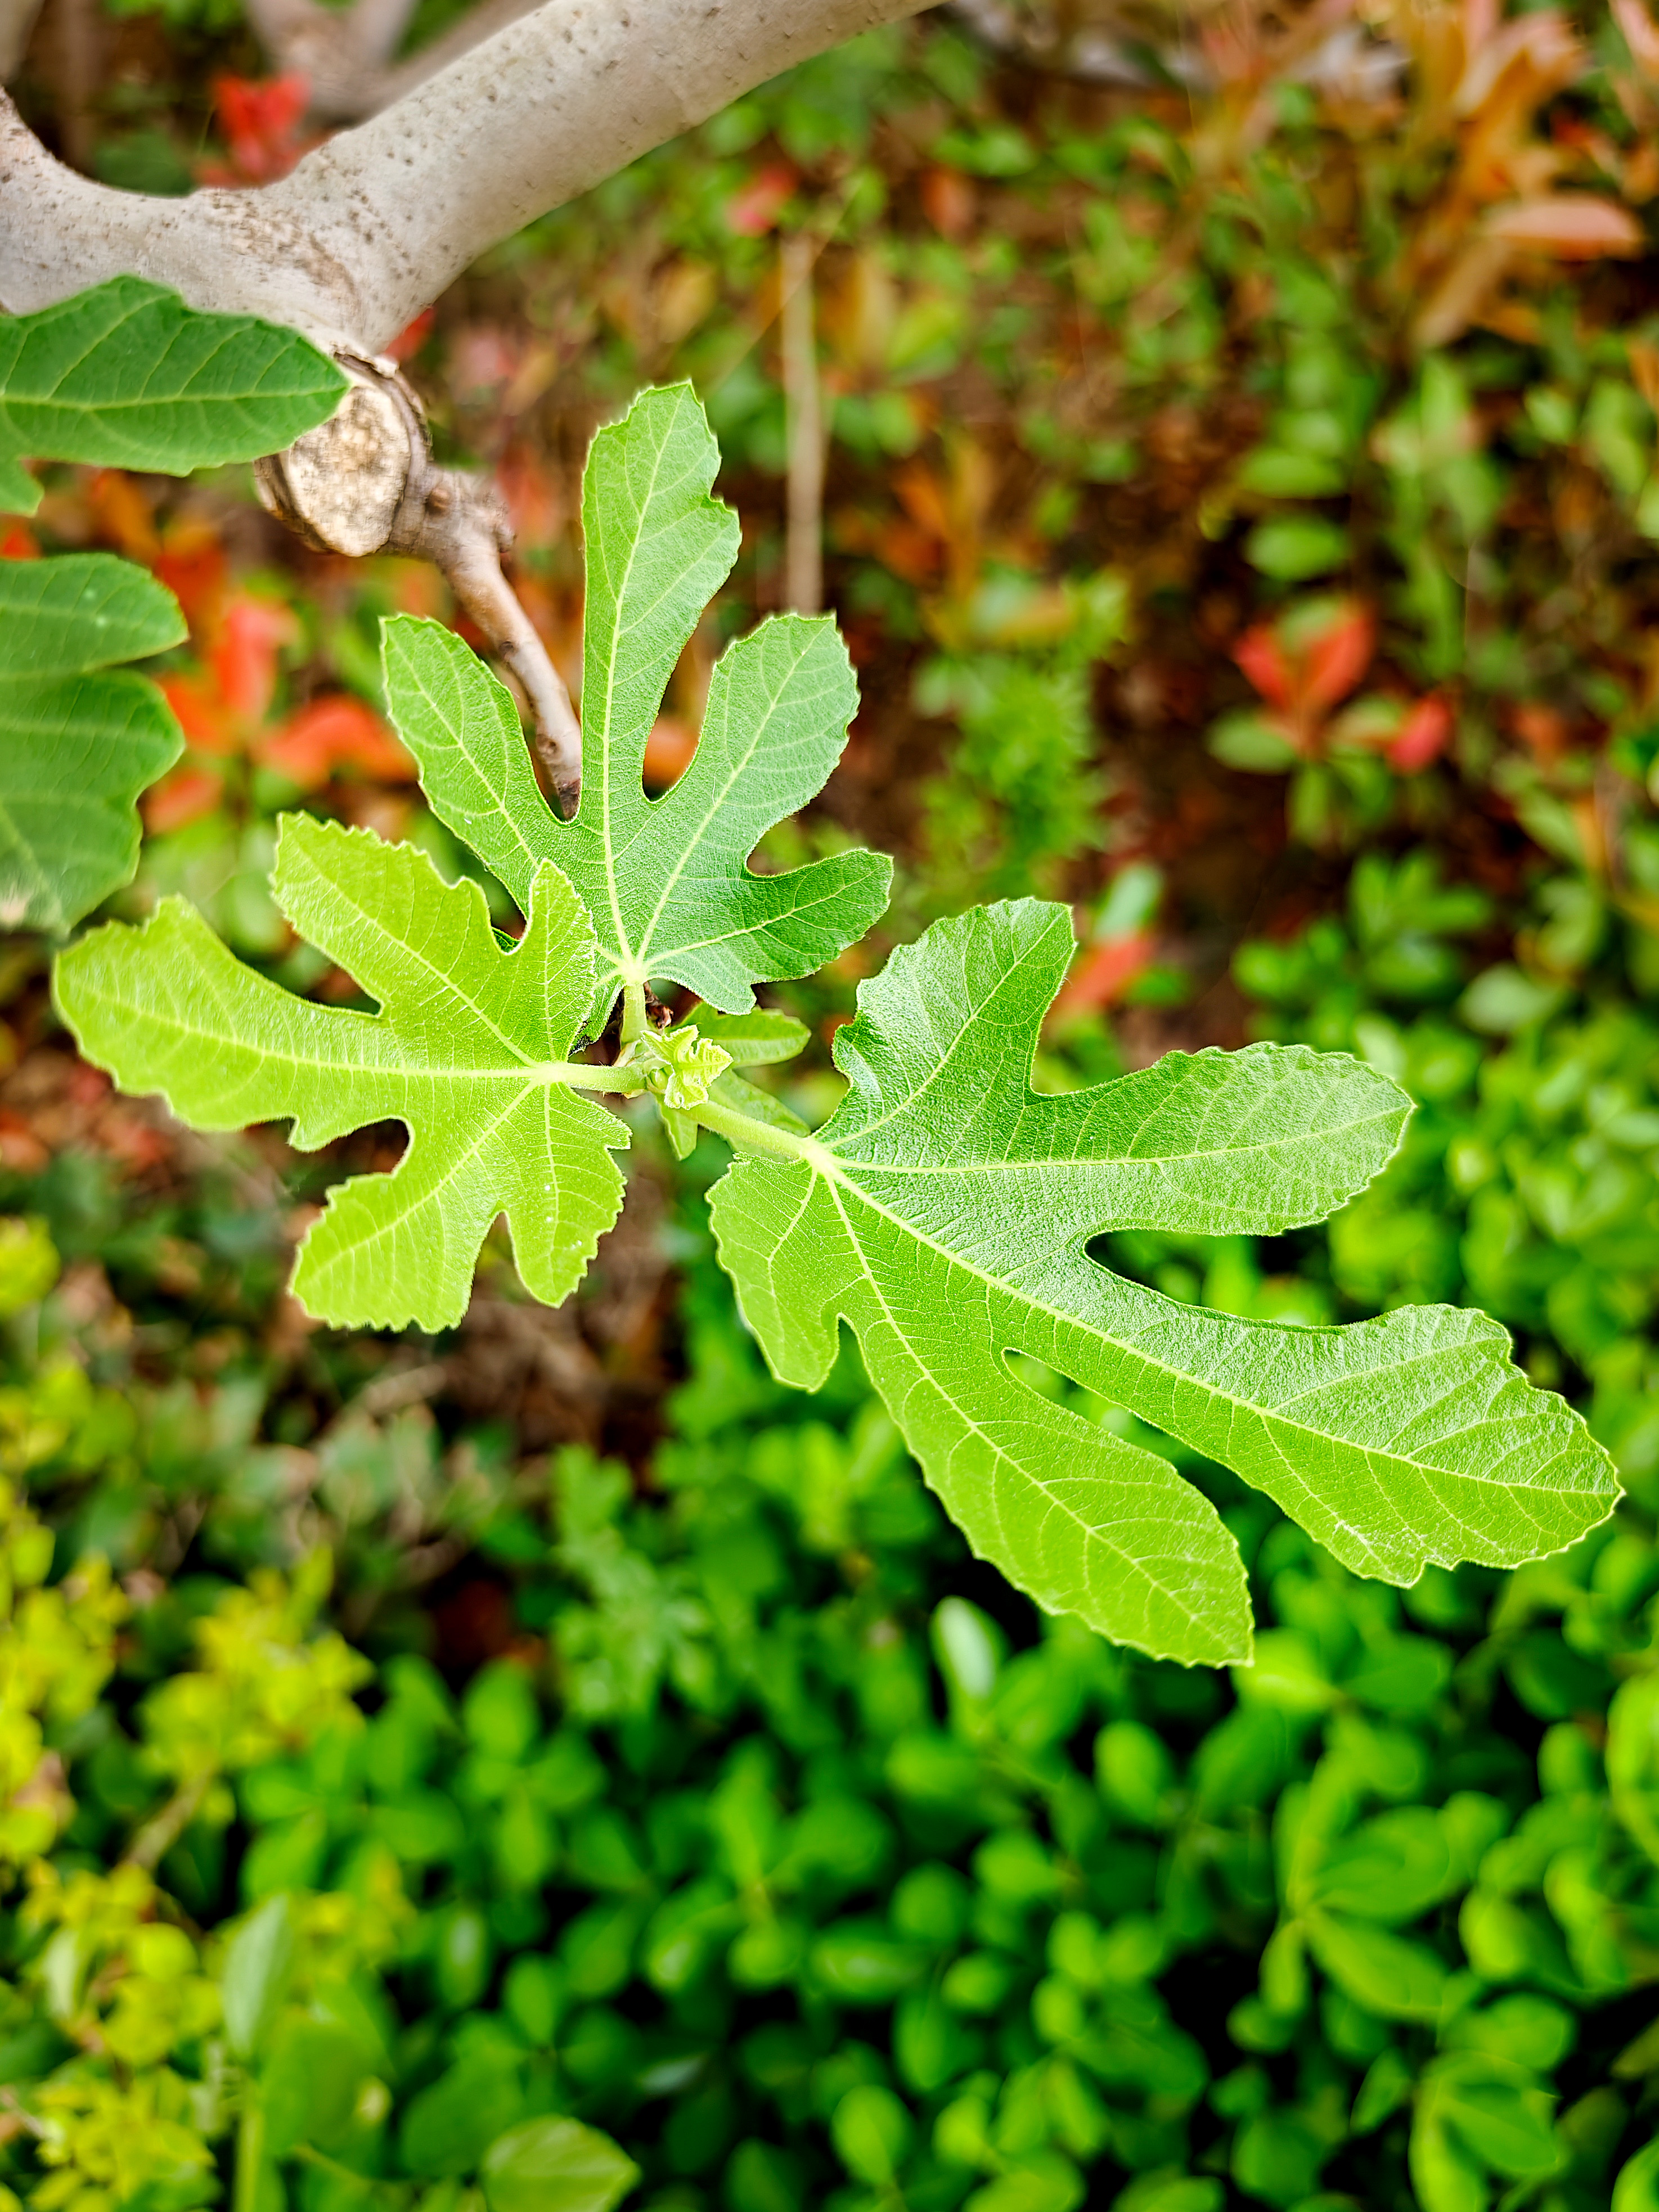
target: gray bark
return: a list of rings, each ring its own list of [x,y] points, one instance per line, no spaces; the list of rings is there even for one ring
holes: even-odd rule
[[[386,111],[309,154],[286,179],[253,191],[203,190],[183,200],[155,200],[95,184],[53,161],[0,94],[0,307],[29,312],[120,272],[146,275],[206,310],[255,312],[302,330],[323,343],[373,357],[484,250],[781,71],[873,26],[917,14],[924,0],[545,0],[545,4],[495,33]]]

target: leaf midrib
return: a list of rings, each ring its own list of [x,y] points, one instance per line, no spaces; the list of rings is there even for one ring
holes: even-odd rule
[[[745,747],[732,759],[729,772],[711,796],[702,820],[684,843],[679,856],[665,880],[657,903],[642,930],[635,958],[643,968],[650,960],[653,934],[671,896],[685,872],[694,852],[699,851],[726,799],[753,761],[763,735],[772,727],[792,676],[800,663],[799,659],[788,664],[762,716],[751,730]],[[731,700],[726,702],[726,725],[729,733],[731,720]],[[658,816],[658,827],[675,825]],[[688,774],[695,774],[695,758]],[[672,793],[662,803],[672,804]],[[681,947],[681,951],[702,948]],[[672,957],[672,951],[658,957]]]
[[[1188,1162],[1231,1163],[1258,1157],[1271,1157],[1279,1150],[1283,1140],[1267,1139],[1202,1151],[1137,1153],[1048,1153],[988,1158],[905,1164],[862,1159],[855,1153],[836,1150],[835,1156],[875,1174],[915,1179],[1011,1172],[1024,1169],[1164,1169]],[[1305,1141],[1316,1146],[1320,1139],[1341,1139],[1393,1118],[1391,1112],[1380,1112],[1331,1128],[1305,1133]],[[1333,1186],[1328,1205],[1340,1204],[1352,1193],[1351,1178],[1345,1177]],[[1041,1103],[1044,1094],[1035,1093],[1031,1095]]]
[[[0,402],[0,414],[17,407],[56,408],[75,415],[100,416],[186,405],[195,407],[210,404],[241,407],[252,398],[270,397],[256,387],[234,393],[190,394],[183,391],[157,395],[149,390],[131,396],[82,400],[63,396],[63,386],[128,324],[161,304],[154,295],[136,304],[101,330],[83,351],[58,372],[57,384],[47,393],[7,392]],[[234,342],[250,334],[251,318],[222,334],[191,374],[197,378]],[[167,337],[167,345],[149,372],[152,380],[164,365],[184,332],[184,325]],[[294,349],[289,344],[272,358],[279,359]],[[280,398],[301,397],[305,394],[284,393]]]
[[[664,972],[662,963],[706,951],[714,951],[756,934],[757,922],[740,919],[719,934],[695,939],[681,939],[668,946],[657,947],[652,955],[659,975]],[[831,869],[836,863],[881,856],[856,851],[825,855],[772,877],[747,872],[738,884],[786,884],[797,878]],[[761,926],[810,916],[816,907],[836,907],[845,892],[846,885],[830,883],[825,875],[826,890],[809,901],[799,901],[763,919]],[[603,944],[598,948],[602,961],[609,963],[609,973],[622,980],[629,980],[623,962]],[[763,975],[754,980],[771,980]]]
[[[647,496],[635,503],[638,526],[631,534],[621,584],[611,594],[616,617],[606,664],[603,729],[599,742],[601,762],[601,833],[609,896],[620,962],[633,965],[637,957],[629,942],[623,921],[613,834],[611,796],[612,737],[617,676],[623,632],[623,612],[627,587],[646,534],[646,520],[668,447],[669,438],[665,435],[653,455]]]
[[[593,1077],[605,1072],[582,1063],[560,1060],[533,1062],[520,1055],[514,1064],[486,1066],[442,1065],[387,1057],[327,1059],[261,1042],[258,1048],[262,1067],[274,1066],[323,1075],[407,1077],[434,1085],[519,1082],[549,1089],[581,1090],[589,1087]],[[292,1004],[327,1023],[331,1033],[344,1036],[346,1025],[396,1049],[404,1042],[386,1014],[350,1008],[325,1007],[296,996]],[[149,1009],[143,1017],[148,1026],[167,1032],[179,1041],[253,1050],[242,1036],[193,1023],[181,1014]],[[105,1007],[130,1016],[131,1010],[118,996],[98,988],[95,995]],[[296,1108],[276,1118],[302,1116],[305,1109]],[[0,827],[6,823],[4,806],[0,805]]]
[[[1042,1495],[1049,1508],[1076,1526],[1085,1546],[1097,1543],[1141,1578],[1147,1586],[1161,1592],[1194,1629],[1204,1626],[1200,1613],[1182,1602],[1179,1592],[1159,1583],[1147,1567],[1056,1498],[1040,1479],[1012,1458],[957,1398],[948,1393],[944,1383],[916,1352],[885,1296],[849,1220],[833,1180],[829,1182],[830,1193],[866,1282],[915,1369],[949,1401],[957,1418],[980,1439],[987,1451]]]
[[[1284,1407],[1267,1408],[1236,1396],[1205,1378],[1171,1366],[1111,1335],[1108,1330],[1057,1307],[1046,1304],[1020,1286],[978,1267],[951,1247],[927,1235],[871,1196],[836,1157],[836,1164],[833,1173],[817,1159],[806,1157],[805,1164],[834,1188],[839,1183],[851,1189],[863,1206],[901,1232],[1011,1302],[1061,1326],[1092,1333],[1124,1356],[1136,1360],[1151,1373],[1207,1394],[1214,1401],[1262,1424],[1283,1458],[1283,1448],[1272,1432],[1277,1425],[1366,1459],[1384,1459],[1420,1477],[1427,1470],[1459,1482],[1469,1482],[1501,1491],[1512,1504],[1521,1497],[1515,1486],[1479,1473],[1444,1468],[1407,1459],[1384,1447],[1360,1444],[1305,1425],[1287,1416]],[[1369,1553],[1376,1556],[1378,1548],[1372,1540],[1340,1519],[1331,1504],[1317,1496],[1287,1460],[1286,1470],[1296,1477],[1298,1486],[1321,1512],[1329,1514],[1335,1527]],[[1430,1550],[1428,1540],[1420,1539],[1394,1500],[1386,1501],[1404,1530],[1420,1549]],[[1486,1534],[1464,1521],[1443,1500],[1437,1500],[1456,1526],[1483,1543]],[[1368,1383],[1417,1361],[1365,1370],[1364,1379]],[[1272,1328],[1275,1324],[1254,1322],[1247,1317],[1226,1316],[1246,1328]],[[848,1224],[862,1268],[869,1272],[863,1249]],[[1591,1493],[1559,1492],[1551,1494],[1562,1498]],[[1532,1487],[1541,1487],[1534,1480]]]

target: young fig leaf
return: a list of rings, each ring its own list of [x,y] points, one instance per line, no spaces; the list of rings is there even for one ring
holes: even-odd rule
[[[598,938],[597,992],[590,1027],[599,1029],[623,985],[680,983],[729,1014],[750,1009],[753,982],[810,974],[863,934],[886,906],[891,862],[866,850],[836,854],[777,875],[754,874],[745,863],[765,832],[817,794],[839,759],[858,700],[853,671],[832,618],[771,617],[727,650],[714,667],[696,755],[680,780],[661,799],[647,799],[641,781],[646,744],[670,673],[738,549],[737,517],[709,495],[720,454],[696,396],[683,385],[643,392],[624,421],[598,434],[588,458],[582,503],[587,578],[583,658],[581,799],[574,821],[560,821],[538,790],[510,696],[454,636],[437,623],[399,617],[384,625],[386,700],[434,811],[480,855],[520,902],[540,860],[555,860],[587,905]]]
[[[808,1042],[810,1033],[803,1024],[786,1013],[760,1007],[742,1015],[725,1015],[701,1004],[693,1008],[688,1018],[699,1032],[721,1046],[734,1066],[779,1064],[796,1057]]]
[[[1237,1551],[1213,1508],[1167,1464],[1042,1395],[1014,1374],[1009,1355],[1027,1354],[1261,1487],[1350,1569],[1403,1584],[1431,1562],[1508,1565],[1568,1544],[1608,1514],[1619,1493],[1612,1463],[1560,1398],[1535,1390],[1510,1363],[1507,1333],[1479,1312],[1411,1306],[1356,1325],[1316,1328],[1243,1320],[1179,1304],[1113,1274],[1090,1255],[1090,1240],[1113,1228],[1270,1234],[1317,1220],[1367,1185],[1395,1152],[1410,1103],[1389,1079],[1348,1056],[1272,1046],[1170,1055],[1152,1067],[1067,1097],[1040,1096],[1029,1084],[1038,1029],[1073,951],[1066,910],[1027,900],[939,922],[859,990],[860,1013],[834,1041],[849,1092],[818,1136],[734,1164],[713,1198],[719,1252],[775,1372],[810,1389],[828,1375],[842,1316],[858,1332],[870,1372],[933,1486],[975,1549],[1045,1605],[1162,1656],[1211,1662],[1248,1656],[1250,1623]]]
[[[304,337],[249,316],[210,314],[188,307],[174,292],[137,276],[122,276],[30,314],[0,319],[0,510],[32,514],[40,502],[40,487],[19,465],[23,455],[183,474],[197,468],[274,453],[329,416],[347,386],[342,371]]]
[[[141,842],[136,799],[179,757],[183,739],[172,711],[153,683],[110,664],[159,653],[183,641],[186,626],[172,595],[144,571],[109,554],[88,554],[45,560],[0,562],[0,927],[62,932],[133,875]]]
[[[112,924],[90,933],[57,962],[56,1001],[86,1055],[131,1091],[159,1090],[182,1120],[211,1130],[291,1117],[295,1144],[310,1149],[377,1120],[403,1121],[410,1140],[396,1169],[342,1183],[301,1245],[292,1287],[311,1314],[337,1325],[443,1328],[462,1317],[481,1241],[496,1215],[505,1212],[520,1274],[536,1297],[556,1304],[574,1285],[620,1206],[623,1182],[611,1154],[629,1144],[626,1125],[570,1085],[587,1072],[566,1062],[592,992],[593,936],[580,903],[554,866],[544,864],[529,890],[526,933],[511,951],[498,945],[477,884],[446,885],[424,854],[360,831],[292,814],[282,822],[272,886],[289,920],[380,1003],[374,1015],[302,1000],[236,961],[189,905],[170,898],[141,929]]]

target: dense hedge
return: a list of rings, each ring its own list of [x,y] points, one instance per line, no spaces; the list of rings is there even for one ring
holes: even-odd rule
[[[7,1707],[40,1821],[14,1797],[7,1845],[29,1879],[6,1923],[11,2182],[44,2212],[179,2208],[211,2197],[240,2107],[222,1929],[283,1898],[294,1954],[284,1997],[253,2047],[268,2127],[258,2204],[343,2212],[373,2197],[444,2203],[538,2114],[574,2113],[622,2142],[658,2212],[880,2204],[1033,2212],[1117,2197],[1127,2212],[1208,2212],[1237,2191],[1273,2205],[1478,2207],[1502,2191],[1565,2209],[1601,2205],[1622,2163],[1618,2212],[1654,2201],[1643,2098],[1659,2061],[1642,1989],[1659,1973],[1659,1757],[1649,1618],[1659,1565],[1649,1515],[1634,1504],[1570,1553],[1511,1575],[1432,1570],[1407,1593],[1354,1580],[1218,1469],[1188,1461],[1242,1540],[1263,1622],[1255,1667],[1227,1679],[1137,1660],[1014,1599],[947,1530],[848,1354],[826,1392],[805,1401],[767,1379],[708,1258],[689,1254],[688,1364],[647,1493],[580,1446],[514,1468],[473,1446],[459,1499],[478,1593],[510,1609],[507,1651],[453,1686],[412,1650],[368,1665],[316,1621],[326,1571],[112,1583],[93,1559],[46,1589],[47,1544],[14,1502]],[[1175,1294],[1310,1317],[1410,1283],[1443,1295],[1475,1279],[1542,1355],[1584,1358],[1638,1479],[1642,1338],[1594,1328],[1653,1276],[1650,1254],[1595,1244],[1596,1215],[1560,1197],[1610,1172],[1647,1174],[1659,1036],[1633,1017],[1587,1012],[1484,1063],[1454,1013],[1411,1028],[1420,1133],[1347,1229],[1298,1253],[1123,1239],[1115,1255]],[[75,1550],[144,1552],[167,1510],[179,1400],[88,1389],[43,1231],[13,1231],[8,1453]],[[399,1508],[437,1479],[429,1423],[346,1413],[320,1440],[316,1486],[359,1607]],[[1390,998],[1330,927],[1250,963],[1325,1043],[1356,1023],[1381,1054]],[[205,1504],[201,1557],[256,1556],[252,1469],[234,1446],[204,1497],[200,1437],[183,1484]],[[18,1716],[42,1712],[76,1808],[51,1860],[33,1859],[56,1824]],[[1462,1243],[1436,1176],[1474,1194]]]

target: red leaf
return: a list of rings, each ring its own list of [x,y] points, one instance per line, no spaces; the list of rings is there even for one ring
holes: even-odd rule
[[[0,558],[15,561],[37,559],[40,557],[40,549],[31,532],[21,522],[14,521],[0,526]]]
[[[130,559],[149,564],[159,552],[151,501],[139,484],[123,471],[102,468],[90,480],[86,495],[98,523],[100,535]]]
[[[177,598],[196,637],[212,634],[218,627],[221,605],[229,576],[224,549],[211,527],[193,528],[183,526],[167,532],[162,550],[151,564],[153,573]]]
[[[1290,740],[1299,752],[1311,750],[1320,722],[1358,684],[1373,656],[1376,640],[1375,621],[1369,610],[1355,599],[1309,601],[1283,615],[1273,626],[1260,625],[1244,633],[1235,644],[1232,657],[1264,699],[1299,726]]]
[[[726,217],[728,227],[739,236],[761,236],[773,229],[785,204],[793,194],[798,181],[795,172],[785,163],[770,163],[758,171],[726,204]]]
[[[1419,773],[1441,754],[1451,735],[1454,718],[1449,705],[1441,696],[1431,694],[1414,703],[1387,750],[1387,759],[1398,774],[1411,775]]]
[[[1151,932],[1139,931],[1108,939],[1088,950],[1075,967],[1054,1003],[1054,1016],[1062,1019],[1067,1015],[1105,1008],[1115,1003],[1152,962],[1157,940]]]
[[[1283,711],[1291,708],[1294,690],[1294,674],[1273,630],[1262,625],[1245,632],[1235,643],[1232,658],[1263,698]]]
[[[411,358],[423,346],[434,326],[435,309],[430,306],[419,313],[385,350],[395,361],[401,363]]]
[[[1541,765],[1549,766],[1559,758],[1566,747],[1570,731],[1565,718],[1559,709],[1538,702],[1518,702],[1512,709],[1513,728]]]
[[[217,689],[198,672],[164,676],[159,684],[192,750],[221,756],[229,755],[236,750],[236,737]]]
[[[329,784],[342,769],[349,769],[369,781],[404,782],[413,779],[416,768],[406,751],[377,715],[362,700],[343,694],[310,702],[257,746],[259,759],[307,793]]]
[[[233,167],[240,180],[257,183],[272,180],[290,170],[303,149],[300,137],[309,100],[309,82],[302,74],[292,73],[272,80],[252,81],[228,75],[216,77],[212,87],[219,116],[224,128]]]
[[[973,180],[958,170],[936,165],[923,172],[919,188],[921,205],[928,222],[945,237],[954,241],[962,240],[972,229],[976,211],[977,195]]]
[[[1375,621],[1369,611],[1356,602],[1347,602],[1326,629],[1309,641],[1306,648],[1305,672],[1301,689],[1301,703],[1309,710],[1322,715],[1355,688],[1370,661],[1375,647]]]
[[[226,612],[221,638],[213,649],[211,661],[222,702],[228,714],[246,726],[257,726],[267,712],[275,689],[277,647],[297,638],[298,625],[291,611],[279,603],[242,597],[232,602]]]
[[[142,804],[145,824],[150,834],[163,834],[182,827],[208,813],[217,805],[224,781],[218,770],[185,761],[167,775],[146,794]]]

